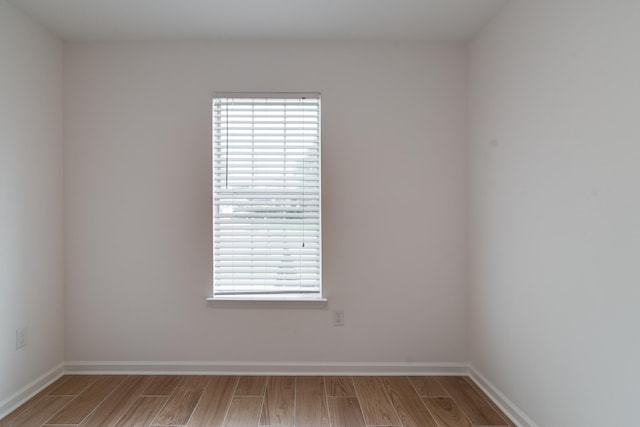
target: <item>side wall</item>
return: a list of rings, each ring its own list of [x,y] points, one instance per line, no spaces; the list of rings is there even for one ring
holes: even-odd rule
[[[63,268],[62,149],[62,47],[59,41],[3,0],[0,0],[0,417],[9,397],[37,378],[61,364],[64,358]],[[28,327],[28,345],[16,351],[16,329]]]
[[[640,341],[637,334],[640,323],[640,77],[640,3],[631,1],[567,0],[512,1],[471,46],[471,170],[472,218],[470,321],[471,361],[475,368],[541,426],[621,426],[634,422],[640,389]]]
[[[66,266],[68,271],[66,334],[67,361],[398,362],[466,362],[466,357],[465,258],[465,192],[464,187],[466,75],[465,48],[454,46],[336,43],[70,44],[66,50],[65,160]],[[322,91],[323,125],[323,279],[330,307],[345,309],[346,327],[332,327],[328,310],[267,308],[208,307],[204,299],[211,295],[211,96],[214,91]]]

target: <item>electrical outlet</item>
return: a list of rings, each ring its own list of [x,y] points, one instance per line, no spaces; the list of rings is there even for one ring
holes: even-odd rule
[[[20,328],[16,330],[16,349],[19,349],[26,346],[28,341],[28,331],[26,327],[22,328]]]
[[[333,326],[344,326],[345,324],[344,310],[340,309],[338,310],[334,310],[332,311],[333,319]]]

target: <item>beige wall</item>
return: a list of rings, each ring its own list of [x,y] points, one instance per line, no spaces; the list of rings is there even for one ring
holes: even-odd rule
[[[4,1],[0,0],[0,415],[7,403],[7,398],[33,380],[61,364],[64,358],[63,313],[62,148],[62,44]],[[28,345],[20,350],[15,350],[16,328],[28,327]]]
[[[66,228],[66,361],[429,362],[466,362],[465,253],[465,47],[382,44],[157,43],[68,45],[65,54],[65,186]],[[323,192],[324,286],[332,308],[345,309],[346,327],[332,327],[328,310],[211,308],[204,301],[211,293],[211,192],[210,176],[211,94],[215,91],[321,91],[323,112]]]
[[[471,51],[471,171],[472,217],[470,320],[471,363],[541,426],[624,426],[635,421],[640,390],[640,341],[637,334],[640,323],[640,184],[640,49],[640,3],[632,1],[564,0],[515,1],[474,41]]]

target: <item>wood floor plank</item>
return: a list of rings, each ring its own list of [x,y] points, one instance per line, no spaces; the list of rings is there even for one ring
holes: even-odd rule
[[[474,425],[497,426],[501,426],[505,425],[505,421],[475,389],[461,377],[437,377],[438,381],[444,386],[456,403],[464,412]]]
[[[38,393],[30,400],[38,400],[41,398],[51,394],[52,392],[60,387],[73,377],[68,375],[63,375]]]
[[[128,376],[90,415],[81,422],[80,427],[90,427],[111,426],[122,416],[135,400],[150,383],[151,376]]]
[[[406,427],[437,427],[437,424],[418,395],[407,377],[382,377],[382,381],[389,396],[392,404],[398,415],[403,426]]]
[[[332,397],[328,397],[328,402],[331,424],[332,427],[366,427],[360,406],[357,398],[351,397]]]
[[[265,376],[243,376],[239,378],[239,379],[235,394],[235,396],[241,397],[245,397],[256,396],[263,397],[266,389],[267,377]]]
[[[212,376],[196,408],[189,421],[188,426],[195,427],[220,427],[222,426],[233,397],[238,380],[237,376]]]
[[[143,391],[142,396],[167,396],[171,395],[183,378],[182,376],[172,375],[160,375],[156,376],[152,376],[151,382],[147,388]]]
[[[263,401],[263,397],[234,397],[233,399],[225,422],[224,427],[256,427],[258,423]]]
[[[158,414],[153,422],[153,425],[163,426],[186,425],[200,399],[205,389],[210,378],[209,376],[186,376],[169,398],[166,404]]]
[[[264,402],[262,409],[260,421],[260,425],[270,426],[294,425],[295,391],[295,377],[289,376],[273,376],[268,378]]]
[[[498,414],[505,420],[505,424],[509,427],[517,427],[503,411],[499,408],[497,406],[480,388],[469,376],[463,376],[464,380],[473,387]]]
[[[327,396],[342,397],[356,397],[356,393],[352,377],[348,376],[325,376],[325,383]]]
[[[378,426],[382,425],[397,426],[401,425],[400,421],[382,382],[379,377],[366,377],[362,376],[353,378],[357,395],[367,425],[374,425]]]
[[[131,406],[120,419],[114,427],[147,427],[165,404],[168,398],[164,396],[141,396],[136,399]]]
[[[31,410],[35,403],[36,403],[46,396],[52,391],[60,386],[70,378],[69,376],[62,376],[49,385],[15,410],[2,419],[0,421],[0,427],[4,427],[14,420]]]
[[[440,427],[471,427],[471,424],[469,420],[456,404],[453,399],[446,397],[426,397],[423,400]]]
[[[296,396],[295,421],[297,426],[330,427],[325,391],[324,382],[322,377],[296,377]]]
[[[5,427],[39,427],[47,420],[71,402],[75,398],[72,396],[46,396],[34,403],[30,409],[17,417],[10,420],[5,424],[6,419],[1,423]]]
[[[53,390],[48,394],[52,396],[71,395],[78,395],[83,391],[90,385],[94,383],[98,380],[99,376],[95,375],[70,375],[67,380],[58,387]]]
[[[97,380],[76,397],[67,407],[57,413],[46,422],[49,424],[78,424],[94,410],[126,377],[124,376],[100,376]]]
[[[431,377],[419,376],[413,376],[408,378],[413,385],[417,392],[419,396],[424,397],[449,397],[449,394],[439,382],[436,378]]]

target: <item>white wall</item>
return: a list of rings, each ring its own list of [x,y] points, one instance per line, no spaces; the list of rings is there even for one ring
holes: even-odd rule
[[[473,197],[471,224],[473,228],[470,310],[471,360],[474,366],[541,426],[621,426],[635,423],[640,392],[640,341],[637,334],[640,323],[640,49],[640,2],[616,0],[513,1],[473,44],[471,52],[471,190]]]
[[[465,204],[464,179],[466,62],[464,47],[384,44],[187,43],[183,44],[92,44],[68,45],[65,54],[66,106],[65,176],[67,297],[66,348],[68,361],[175,361],[466,362],[465,251]],[[324,284],[331,306],[345,309],[346,327],[332,327],[328,310],[209,308],[204,299],[211,294],[211,186],[210,182],[211,94],[215,90],[256,91],[321,91],[323,98],[323,158]]]
[[[57,40],[4,1],[0,0],[0,414],[4,400],[33,380],[60,364],[64,358],[63,315],[62,144],[62,46]],[[19,350],[15,350],[16,328],[28,327],[28,346]]]

